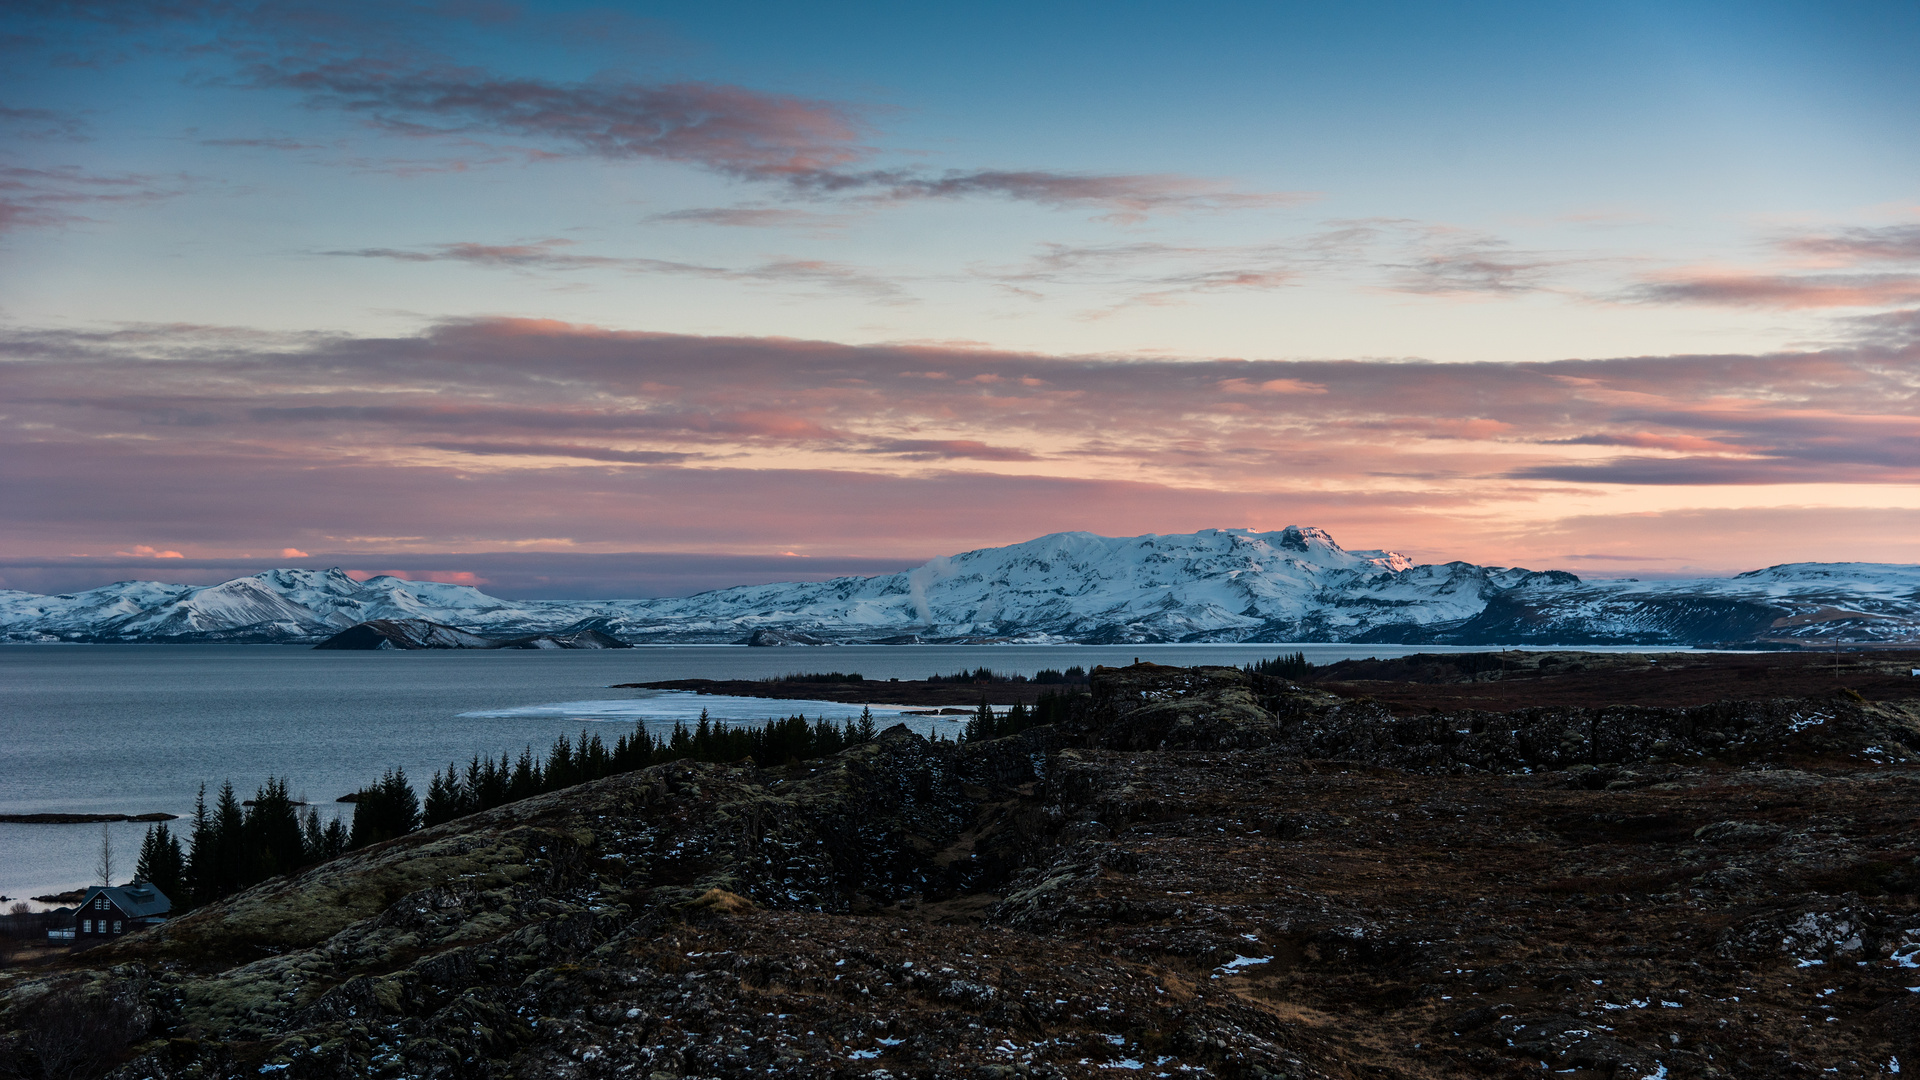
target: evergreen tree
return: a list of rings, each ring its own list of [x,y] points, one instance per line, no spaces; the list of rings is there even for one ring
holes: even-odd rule
[[[134,878],[136,882],[152,880],[150,875],[154,860],[155,836],[155,826],[150,826],[143,838],[136,860]]]
[[[135,872],[135,879],[150,882],[178,906],[183,908],[190,902],[185,885],[185,856],[178,837],[174,836],[164,821],[150,827],[143,841]]]
[[[962,742],[986,741],[995,738],[997,721],[994,711],[983,695],[976,711],[966,725],[961,737]]]
[[[699,760],[708,760],[712,758],[714,749],[713,740],[713,726],[709,718],[707,710],[703,708],[698,720],[691,739],[692,756]]]
[[[307,863],[319,862],[331,857],[333,853],[328,851],[325,833],[317,809],[309,807],[304,820],[302,840],[304,857]]]
[[[513,766],[510,758],[504,751],[499,760],[484,759],[478,790],[469,788],[466,794],[468,813],[490,808],[510,802]]]
[[[529,744],[515,763],[511,779],[507,786],[506,801],[516,801],[538,793],[540,789],[540,774]]]
[[[191,849],[188,863],[184,894],[181,899],[191,906],[203,904],[217,897],[214,862],[215,843],[212,819],[206,804],[206,786],[204,782],[199,787],[193,814],[190,841]]]
[[[1283,654],[1271,660],[1263,660],[1247,666],[1245,670],[1253,674],[1273,676],[1296,681],[1307,678],[1310,674],[1314,666],[1307,658],[1304,651],[1297,651],[1291,654]]]
[[[576,782],[572,774],[573,758],[571,742],[564,734],[557,738],[547,757],[542,778],[542,791],[552,791],[571,786]]]
[[[265,785],[258,789],[253,805],[246,810],[240,879],[241,886],[250,885],[271,876],[291,872],[305,863],[305,850],[299,818],[285,781],[269,777]]]
[[[227,781],[223,785],[217,798],[212,821],[212,899],[228,895],[242,887],[247,871],[245,815],[231,783]]]
[[[839,727],[826,719],[815,720],[811,733],[811,753],[804,756],[827,756],[838,752],[844,748],[845,744]]]
[[[1030,715],[1024,703],[1016,703],[1002,719],[997,732],[1001,736],[1013,735],[1025,730],[1032,725]]]
[[[357,792],[351,835],[346,846],[351,849],[361,848],[406,834],[418,828],[420,823],[420,803],[402,768],[388,770],[379,782]]]
[[[444,775],[436,770],[431,778],[423,810],[423,824],[429,827],[461,817],[465,809],[464,791],[468,785],[463,785],[457,773],[455,765],[450,763]],[[478,756],[469,767],[468,775],[476,787],[479,777]]]
[[[335,858],[344,853],[349,845],[350,835],[347,827],[340,817],[336,817],[326,825],[323,838],[324,842],[325,858]]]
[[[868,743],[874,741],[877,737],[877,727],[869,707],[864,707],[856,729],[857,743]]]

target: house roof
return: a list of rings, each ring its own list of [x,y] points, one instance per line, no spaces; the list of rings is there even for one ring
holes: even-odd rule
[[[172,907],[169,898],[150,882],[138,882],[123,886],[94,886],[89,889],[79,906],[83,909],[102,893],[128,916],[135,917],[167,914]]]

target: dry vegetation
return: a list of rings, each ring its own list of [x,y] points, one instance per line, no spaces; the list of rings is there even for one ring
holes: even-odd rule
[[[1872,1076],[1920,1065],[1920,839],[1912,810],[1920,796],[1920,700],[1846,692],[1681,705],[1533,704],[1492,711],[1383,700],[1396,682],[1374,678],[1370,702],[1233,670],[1139,667],[1101,671],[1068,722],[989,742],[938,746],[899,729],[835,757],[785,768],[674,763],[542,796],[414,834],[231,898],[173,924],[5,983],[0,1062],[26,1076],[42,1075],[49,1001],[92,1003],[114,1058],[61,1067],[122,1076],[1056,1077]]]

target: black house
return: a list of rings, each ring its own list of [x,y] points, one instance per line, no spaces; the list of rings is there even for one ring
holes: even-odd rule
[[[123,886],[92,886],[75,912],[74,935],[75,944],[80,945],[138,930],[164,921],[171,908],[170,900],[150,882],[136,882]]]

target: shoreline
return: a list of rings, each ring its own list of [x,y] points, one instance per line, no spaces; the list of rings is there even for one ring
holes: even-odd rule
[[[776,700],[812,700],[875,706],[902,706],[913,709],[976,708],[983,698],[992,706],[1033,705],[1045,692],[1070,693],[1083,691],[1085,683],[982,682],[970,683],[917,680],[865,680],[858,682],[819,682],[744,680],[719,680],[697,678],[614,684],[609,689],[639,689],[690,692],[703,696],[743,697]]]

